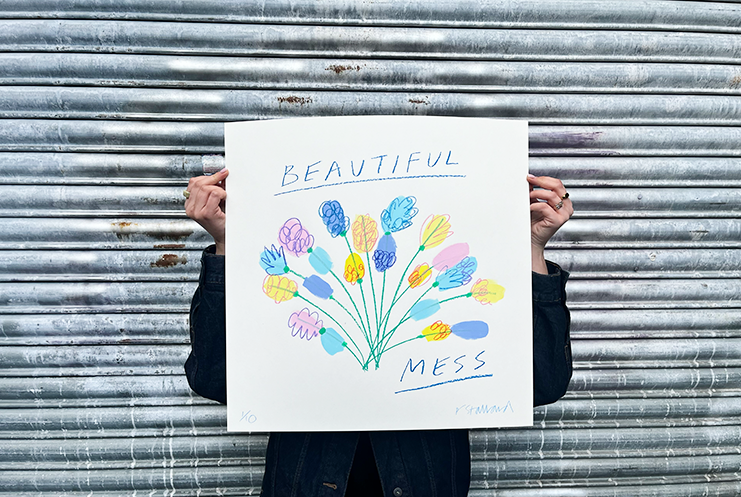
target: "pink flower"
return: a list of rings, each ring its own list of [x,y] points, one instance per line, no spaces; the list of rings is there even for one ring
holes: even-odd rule
[[[319,319],[319,313],[309,311],[309,309],[305,308],[300,311],[292,313],[288,321],[288,325],[292,332],[292,336],[307,340],[308,341],[315,337],[320,335],[320,330],[322,329],[323,321]]]

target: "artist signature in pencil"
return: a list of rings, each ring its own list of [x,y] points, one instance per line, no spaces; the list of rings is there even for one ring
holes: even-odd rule
[[[460,414],[475,415],[498,414],[510,413],[515,412],[509,400],[503,405],[493,405],[485,404],[475,405],[465,404],[455,408],[456,410],[456,415]]]

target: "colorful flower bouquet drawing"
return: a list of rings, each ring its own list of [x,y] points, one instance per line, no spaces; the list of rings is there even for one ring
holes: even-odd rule
[[[335,270],[334,263],[326,250],[314,246],[315,239],[296,217],[287,220],[278,232],[279,247],[272,245],[260,254],[260,266],[268,273],[263,282],[263,293],[277,303],[298,299],[306,305],[289,315],[288,324],[292,336],[308,341],[320,336],[319,342],[328,354],[334,355],[347,350],[365,371],[372,365],[378,370],[384,352],[416,340],[441,341],[452,335],[465,340],[481,339],[488,335],[489,325],[481,320],[465,321],[450,325],[440,320],[428,321],[444,304],[461,298],[471,298],[483,305],[493,304],[503,298],[505,289],[490,279],[477,279],[465,292],[442,299],[434,297],[434,291],[444,292],[468,286],[478,265],[476,258],[470,256],[468,243],[452,244],[441,250],[428,262],[419,263],[412,268],[413,263],[444,243],[452,234],[449,215],[430,215],[421,226],[419,245],[406,266],[397,284],[387,288],[387,271],[397,263],[397,245],[393,234],[411,227],[418,212],[415,196],[399,196],[380,215],[383,234],[379,237],[378,223],[369,215],[357,215],[352,223],[337,200],[324,201],[319,208],[319,214],[332,238],[344,240],[348,251],[343,270]],[[286,254],[299,258],[308,255],[308,263],[316,273],[304,277],[287,264]],[[403,313],[402,299],[409,292],[419,295]],[[354,326],[344,326],[337,316],[350,319]],[[301,281],[302,291],[292,276]]]

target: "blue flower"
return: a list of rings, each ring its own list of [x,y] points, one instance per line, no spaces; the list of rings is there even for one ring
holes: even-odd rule
[[[417,215],[418,210],[415,206],[416,198],[412,196],[399,196],[390,203],[389,207],[382,212],[381,217],[382,228],[386,232],[392,233],[400,231],[412,225],[412,219]]]
[[[459,287],[468,284],[472,278],[472,274],[477,270],[477,261],[475,257],[468,256],[463,259],[453,267],[439,273],[436,279],[440,290],[445,290]]]
[[[383,272],[385,271],[394,265],[397,259],[396,254],[397,247],[395,241],[391,235],[383,235],[379,241],[373,255],[373,259],[375,267],[378,272]]]
[[[333,294],[333,290],[330,285],[321,278],[321,277],[314,275],[312,275],[304,279],[303,285],[309,292],[318,297],[322,299],[327,299]]]
[[[334,355],[344,350],[346,344],[339,334],[332,328],[327,328],[325,331],[320,331],[321,337],[321,342],[323,347],[328,354]]]
[[[416,321],[429,317],[436,313],[440,308],[440,302],[436,299],[426,299],[416,303],[410,310],[409,314],[412,319]]]
[[[454,324],[451,328],[451,332],[458,337],[468,340],[473,340],[483,338],[487,336],[489,331],[489,327],[487,323],[482,321],[467,321]]]
[[[319,209],[319,214],[332,237],[336,237],[345,233],[349,227],[349,217],[345,216],[344,211],[339,202],[335,200],[332,200],[323,202]]]
[[[320,274],[326,274],[333,268],[333,264],[329,255],[325,250],[319,247],[315,247],[317,248],[309,249],[309,261],[313,269]]]
[[[277,248],[273,244],[270,250],[266,246],[260,256],[260,266],[270,275],[281,275],[286,273],[286,268],[287,266],[283,247]]]

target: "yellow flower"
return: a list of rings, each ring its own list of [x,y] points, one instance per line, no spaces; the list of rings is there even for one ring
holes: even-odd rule
[[[368,215],[358,215],[352,225],[352,235],[354,248],[361,253],[366,253],[372,250],[375,245],[378,238],[378,234],[377,223]]]
[[[276,275],[268,275],[263,282],[263,292],[277,303],[284,302],[292,299],[297,291],[297,284],[292,280],[284,276]]]
[[[430,278],[432,271],[429,265],[425,263],[417,265],[414,269],[410,274],[408,278],[408,283],[411,288],[415,288],[424,284]]]
[[[443,243],[448,236],[452,235],[453,231],[450,231],[451,225],[449,221],[450,216],[446,214],[442,215],[433,215],[429,216],[423,225],[424,227],[421,233],[420,240],[420,245],[426,249],[433,248]]]
[[[446,324],[439,320],[422,330],[422,335],[429,341],[438,341],[446,339],[451,333],[451,326]]]
[[[347,282],[354,284],[365,276],[365,268],[361,258],[358,254],[351,253],[345,263],[344,277]]]
[[[489,279],[478,279],[471,288],[472,297],[479,302],[483,304],[492,304],[500,300],[504,297],[505,289],[494,281]]]

